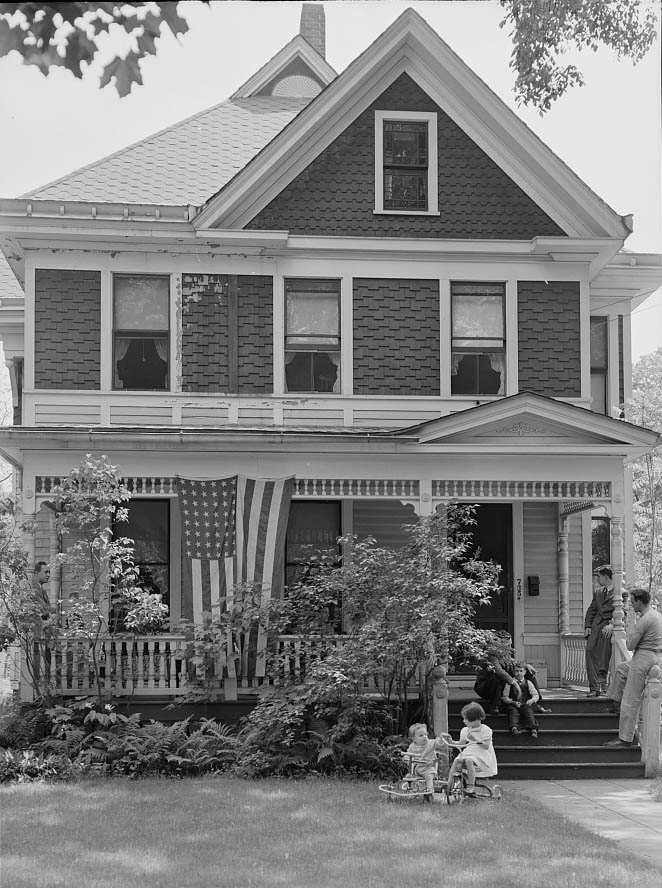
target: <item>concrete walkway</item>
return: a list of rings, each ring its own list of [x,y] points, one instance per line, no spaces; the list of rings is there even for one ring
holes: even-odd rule
[[[624,850],[630,851],[662,870],[662,802],[655,802],[650,794],[652,780],[640,779],[587,779],[583,780],[551,781],[536,780],[528,781],[504,781],[504,785],[513,784],[519,792],[536,800],[596,833],[622,845]]]

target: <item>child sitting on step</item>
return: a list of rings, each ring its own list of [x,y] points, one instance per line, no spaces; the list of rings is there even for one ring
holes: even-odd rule
[[[514,686],[506,684],[503,691],[503,701],[508,710],[510,732],[514,735],[521,734],[520,725],[528,730],[532,738],[538,738],[538,724],[533,711],[533,706],[539,701],[539,695],[533,683],[525,677],[525,664],[518,662],[514,668],[514,675],[519,694],[514,690]]]
[[[486,716],[483,707],[476,702],[468,704],[462,708],[461,713],[465,726],[461,729],[459,742],[453,741],[450,734],[442,734],[441,737],[448,746],[461,750],[452,763],[449,774],[449,782],[466,768],[466,794],[471,795],[475,794],[475,785],[476,777],[491,777],[497,774],[497,761],[492,740],[492,729],[483,723]]]

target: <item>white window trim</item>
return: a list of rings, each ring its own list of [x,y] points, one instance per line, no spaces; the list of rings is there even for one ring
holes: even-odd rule
[[[114,322],[114,281],[116,277],[127,276],[160,277],[168,279],[169,296],[168,313],[169,326],[168,335],[169,339],[168,348],[169,359],[167,388],[162,390],[136,390],[136,394],[162,394],[178,391],[178,382],[181,378],[181,363],[179,362],[178,309],[177,300],[173,297],[177,292],[177,273],[166,271],[151,271],[147,272],[128,270],[114,270],[101,273],[101,338],[100,359],[101,363],[100,378],[100,390],[117,394],[123,390],[114,388],[114,371],[113,362],[115,327]],[[181,284],[181,274],[179,278]]]
[[[455,277],[440,280],[440,291],[441,343],[446,343],[445,358],[441,364],[441,396],[453,400],[463,400],[472,399],[483,402],[500,400],[518,392],[518,377],[517,294],[517,280],[512,278],[499,280],[498,276],[482,278],[473,276],[467,277]],[[504,287],[503,295],[504,305],[505,370],[506,374],[504,394],[451,394],[452,334],[452,282],[460,280],[469,283],[501,283]]]
[[[338,398],[352,393],[353,373],[352,357],[353,353],[352,304],[353,295],[352,286],[353,279],[351,275],[307,274],[296,274],[287,273],[274,278],[274,395],[285,395],[300,398]],[[287,291],[286,279],[330,280],[337,281],[339,285],[338,296],[340,352],[340,388],[338,392],[288,392],[286,384],[285,375]]]
[[[400,215],[438,216],[438,169],[437,136],[437,112],[380,111],[375,110],[375,214]],[[383,179],[383,125],[385,121],[411,120],[428,123],[428,210],[392,210],[384,208]]]

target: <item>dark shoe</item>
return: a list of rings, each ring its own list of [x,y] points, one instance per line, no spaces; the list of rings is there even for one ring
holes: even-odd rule
[[[546,708],[541,704],[537,703],[532,706],[533,712],[541,714],[547,714],[552,712],[552,709]]]
[[[603,743],[603,745],[607,747],[620,748],[632,748],[638,746],[637,742],[635,740],[628,742],[619,738],[614,740]]]
[[[474,787],[471,787],[467,786],[464,791],[465,795],[471,798],[475,798],[476,796],[476,792]]]
[[[510,729],[511,733],[511,734],[516,736],[520,734],[521,733],[519,728],[515,726]]]
[[[590,690],[586,695],[586,697],[591,698],[599,697],[600,695],[599,691],[597,690]]]

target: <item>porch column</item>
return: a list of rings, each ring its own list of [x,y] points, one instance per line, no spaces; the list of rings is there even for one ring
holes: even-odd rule
[[[419,479],[419,499],[418,514],[420,517],[432,515],[434,511],[432,501],[432,483],[430,479]]]
[[[612,677],[618,664],[632,657],[626,646],[626,635],[622,595],[623,577],[623,517],[616,515],[611,518],[610,524],[611,532],[611,561],[614,607],[613,616],[612,655],[610,669]]]
[[[567,518],[561,518],[561,522],[560,529],[557,534],[557,562],[559,597],[559,629],[561,634],[569,632],[570,628],[569,601],[569,564],[568,535]]]
[[[566,637],[570,631],[569,596],[569,563],[567,518],[560,517],[560,528],[557,534],[557,564],[559,607],[559,631],[561,639],[560,652],[561,657],[560,670],[561,685],[563,686],[568,679],[569,669],[569,656]]]

